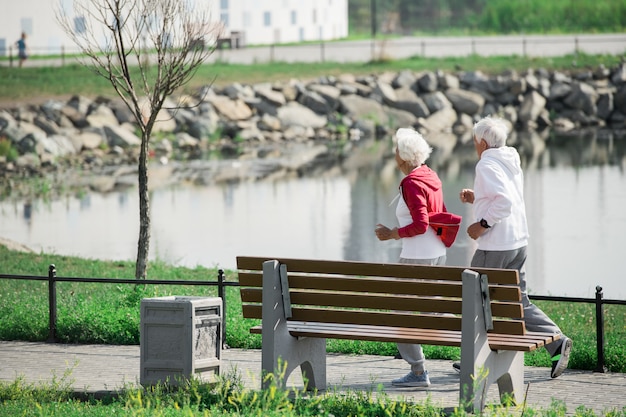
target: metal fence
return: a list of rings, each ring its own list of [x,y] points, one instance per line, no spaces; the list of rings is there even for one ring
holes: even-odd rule
[[[57,277],[55,264],[50,264],[47,276],[35,276],[13,275],[0,274],[0,279],[43,281],[48,281],[48,299],[49,311],[48,342],[55,343],[58,341],[57,336],[57,293],[56,286],[57,282],[116,284],[143,285],[180,285],[217,287],[218,295],[222,300],[223,305],[222,340],[224,343],[226,332],[226,305],[225,288],[229,286],[239,286],[239,282],[226,282],[223,269],[218,269],[217,279],[213,281],[175,280],[156,280],[150,279],[140,280],[136,279],[100,278],[62,277]]]
[[[238,287],[240,283],[233,281],[226,281],[223,269],[219,269],[216,281],[166,280],[139,280],[135,279],[99,278],[57,277],[55,264],[50,264],[47,276],[28,276],[0,274],[0,279],[13,280],[24,280],[47,281],[48,285],[49,317],[48,342],[57,343],[56,331],[57,327],[57,299],[56,282],[90,283],[105,283],[139,285],[179,285],[202,286],[217,286],[218,294],[223,303],[222,340],[225,344],[226,336],[226,306],[225,287]],[[582,298],[532,295],[528,297],[532,300],[595,304],[595,310],[597,353],[596,372],[605,372],[604,339],[604,320],[603,305],[626,305],[626,300],[603,299],[602,286],[596,286],[595,298]]]
[[[277,62],[293,63],[298,62],[365,62],[386,59],[404,59],[413,57],[436,58],[442,57],[485,56],[511,56],[546,57],[580,53],[621,55],[626,53],[626,34],[539,35],[524,35],[457,37],[438,36],[420,37],[378,38],[350,41],[313,42],[298,44],[281,44],[259,45],[237,48],[217,48],[206,63],[219,62],[235,64],[247,64]],[[80,51],[73,45],[63,45],[55,47],[30,47],[31,57],[24,66],[60,66],[77,63],[81,59]],[[0,65],[16,66],[19,60],[16,47],[10,46],[6,48],[0,48]]]

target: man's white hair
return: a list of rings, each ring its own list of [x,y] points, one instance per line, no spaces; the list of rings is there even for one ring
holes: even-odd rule
[[[399,155],[401,159],[410,163],[415,166],[420,166],[427,160],[433,150],[419,132],[409,128],[399,128],[396,132],[395,136]]]
[[[494,118],[488,116],[478,121],[473,127],[473,131],[477,141],[484,139],[490,148],[497,148],[505,146],[509,130],[507,124],[502,119]]]

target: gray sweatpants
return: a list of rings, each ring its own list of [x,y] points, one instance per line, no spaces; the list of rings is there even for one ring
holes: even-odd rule
[[[417,344],[412,344],[398,343],[397,346],[399,352],[403,359],[411,365],[412,372],[417,373],[422,373],[425,369],[425,357],[421,345]],[[428,259],[416,259],[400,258],[398,263],[425,265],[445,265],[446,257],[445,255],[438,258]]]
[[[524,311],[524,319],[527,331],[536,332],[546,332],[563,334],[559,327],[540,309],[531,302],[528,296],[525,277],[525,264],[527,256],[527,249],[525,245],[524,247],[518,249],[505,251],[492,251],[476,250],[471,262],[472,267],[500,268],[507,269],[517,269],[519,273],[521,294]],[[552,357],[561,345],[562,339],[544,346]]]

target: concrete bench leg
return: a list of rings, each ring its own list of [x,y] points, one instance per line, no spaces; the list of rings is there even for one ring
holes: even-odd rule
[[[513,400],[515,404],[520,404],[523,402],[524,380],[524,353],[516,351],[507,351],[505,352],[492,352],[494,357],[489,369],[492,369],[493,379],[498,385],[501,402],[505,402],[507,397]]]
[[[462,339],[461,346],[461,369],[460,406],[467,411],[476,413],[481,412],[484,407],[485,396],[491,384],[497,382],[502,402],[509,396],[519,405],[523,399],[524,358],[523,352],[511,351],[492,351],[489,346],[487,333],[485,329],[479,280],[479,275],[473,271],[465,270],[463,275]]]
[[[289,334],[283,301],[279,271],[279,263],[275,261],[266,261],[263,265],[262,333],[262,387],[267,388],[273,381],[266,377],[269,373],[273,374],[278,385],[284,388],[289,377],[293,370],[300,366],[307,389],[326,389],[326,339],[308,338],[295,338]]]

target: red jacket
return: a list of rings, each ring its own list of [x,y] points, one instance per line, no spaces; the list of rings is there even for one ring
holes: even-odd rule
[[[410,211],[413,222],[406,226],[398,229],[399,236],[403,238],[410,237],[424,233],[428,230],[429,224],[429,213],[446,212],[442,189],[442,184],[437,174],[426,165],[424,164],[409,173],[400,183],[400,191]]]

